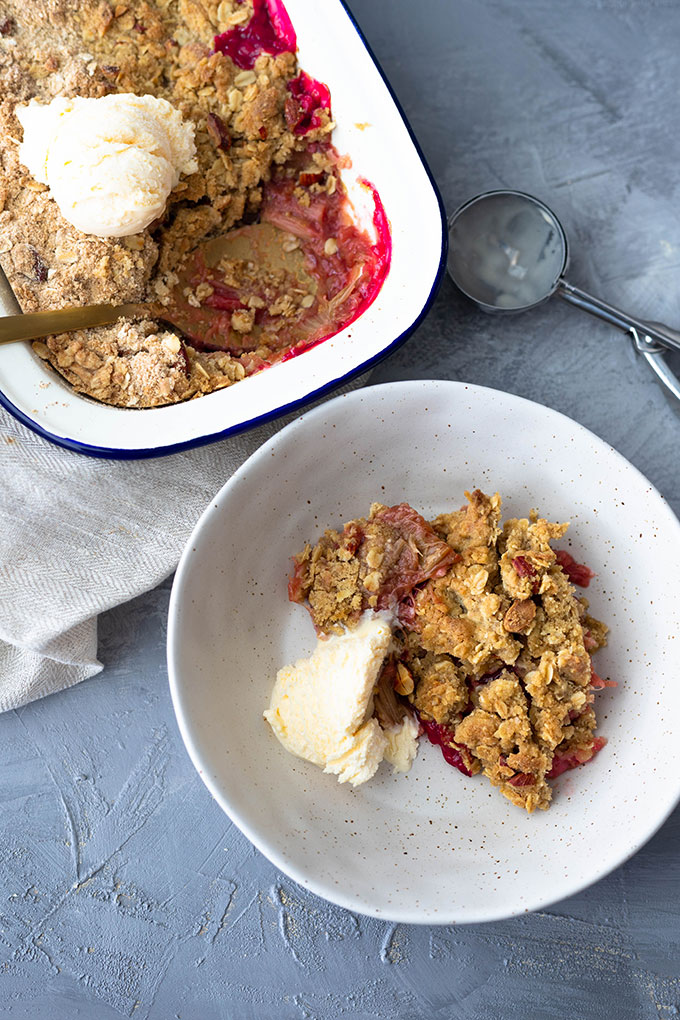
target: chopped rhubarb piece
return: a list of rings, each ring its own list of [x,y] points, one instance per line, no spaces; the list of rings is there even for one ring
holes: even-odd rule
[[[253,0],[253,15],[245,25],[237,26],[214,38],[214,52],[219,52],[231,58],[235,65],[243,69],[252,69],[258,56],[264,52],[275,55],[286,52],[295,52],[297,45],[296,35],[293,26],[281,0]]]
[[[309,594],[315,587],[325,593],[323,597],[332,606],[342,604],[351,596],[356,614],[369,608],[395,610],[402,599],[409,596],[415,586],[445,573],[457,555],[449,545],[438,537],[426,520],[406,503],[391,507],[378,506],[369,518],[349,522],[341,533],[327,532],[316,547],[313,562],[307,549],[295,560],[296,567],[289,591],[292,601],[316,600]],[[335,618],[316,613],[310,604],[309,608],[316,626],[334,625]],[[349,567],[353,580],[348,586],[346,573],[348,563],[354,557],[354,563]],[[376,550],[380,551],[380,562],[377,568],[370,554]],[[298,562],[305,586],[299,584]],[[340,617],[347,620],[348,613],[346,605]]]
[[[343,534],[345,541],[345,547],[351,555],[354,555],[360,546],[365,534],[364,530],[358,521],[351,521],[344,526],[343,530]]]
[[[377,605],[380,610],[390,608],[410,594],[415,586],[431,578],[442,577],[454,562],[456,555],[449,545],[440,539],[426,520],[408,504],[404,503],[391,507],[384,507],[376,513],[374,519],[390,526],[397,540],[393,547],[396,551],[396,557],[385,572],[377,597]]]
[[[243,307],[239,294],[236,290],[218,282],[212,282],[213,293],[204,298],[203,304],[212,308],[228,311],[234,311]]]
[[[594,757],[606,744],[606,738],[600,737],[594,737],[590,750],[578,750],[571,752],[556,752],[554,756],[551,769],[547,774],[547,778],[552,779],[556,778],[565,772],[587,763],[591,761]]]
[[[532,589],[534,593],[538,593],[540,582],[535,569],[531,563],[523,556],[519,555],[511,560],[514,568],[519,577],[523,577],[534,578]]]
[[[536,572],[535,568],[529,562],[525,557],[520,555],[512,559],[512,564],[519,577],[531,577],[535,576]]]
[[[465,750],[462,746],[455,743],[452,731],[441,724],[424,719],[420,714],[416,713],[427,737],[433,744],[440,747],[444,758],[447,762],[468,777],[473,775],[467,766],[463,757]]]
[[[616,681],[612,681],[607,679],[601,678],[594,669],[591,661],[591,676],[590,685],[593,689],[598,690],[610,687],[615,687],[618,685]]]
[[[186,377],[190,378],[191,368],[188,358],[185,344],[182,341],[178,355],[178,361],[182,364],[182,369]]]
[[[415,586],[413,590],[400,601],[397,607],[397,616],[400,623],[407,628],[414,628],[416,623],[416,607],[415,594],[419,586]]]
[[[260,219],[303,240],[324,240],[324,225],[332,205],[320,196],[308,205],[303,205],[296,199],[294,182],[286,179],[279,179],[267,187]]]
[[[303,135],[312,130],[321,126],[320,110],[330,110],[331,98],[329,88],[325,85],[302,71],[299,75],[288,82],[288,89],[291,94],[285,103],[284,114],[288,127],[297,135]]]
[[[298,182],[300,186],[307,187],[315,183],[319,183],[323,178],[323,172],[301,172],[299,175]]]
[[[302,603],[306,597],[307,592],[308,572],[306,562],[302,561],[297,557],[293,557],[294,568],[288,582],[288,593],[289,601],[296,603]]]
[[[572,583],[584,588],[589,586],[591,579],[595,576],[595,572],[585,565],[579,563],[567,552],[559,549],[556,553],[556,561]]]
[[[271,363],[252,352],[246,351],[240,359],[239,359],[245,370],[247,377],[265,369],[271,367]]]
[[[592,636],[590,630],[584,630],[583,635],[584,646],[586,651],[590,652],[596,650],[599,646],[596,640]]]
[[[33,268],[35,279],[39,282],[46,282],[48,278],[48,266],[37,251],[33,248],[31,248],[33,263]]]
[[[535,784],[535,776],[527,773],[518,773],[508,779],[507,782],[514,787],[523,787],[530,786]]]
[[[222,118],[215,114],[209,113],[206,117],[206,127],[209,135],[213,143],[216,147],[225,151],[229,149],[231,145],[231,138]]]

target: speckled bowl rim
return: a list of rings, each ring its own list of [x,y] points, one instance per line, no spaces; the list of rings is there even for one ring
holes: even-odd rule
[[[192,554],[203,529],[215,514],[219,516],[230,491],[258,461],[270,459],[272,449],[295,440],[327,415],[331,406],[344,402],[345,410],[372,395],[377,402],[387,394],[395,401],[406,391],[419,388],[426,399],[428,386],[450,388],[452,402],[461,391],[487,401],[508,400],[520,413],[524,407],[541,408],[548,423],[552,420],[567,422],[575,434],[583,434],[609,457],[613,458],[648,489],[650,498],[655,501],[658,514],[665,518],[665,526],[677,531],[680,547],[680,522],[656,487],[633,465],[605,441],[563,413],[534,401],[504,391],[458,381],[430,380],[421,379],[386,383],[368,387],[337,397],[306,413],[280,431],[254,452],[217,493],[199,519],[185,547],[177,569],[170,598],[167,635],[167,659],[170,693],[179,729],[192,762],[205,785],[224,812],[258,850],[277,868],[304,888],[337,905],[359,914],[397,923],[444,926],[499,921],[545,908],[580,892],[606,877],[636,854],[657,832],[680,803],[680,775],[676,781],[675,788],[658,813],[638,838],[628,845],[611,862],[585,877],[560,882],[557,894],[529,899],[516,909],[481,912],[478,916],[433,915],[426,910],[407,907],[396,908],[388,915],[380,909],[374,911],[340,889],[311,879],[243,819],[211,776],[208,764],[203,761],[199,736],[194,734],[185,712],[185,701],[191,699],[191,683],[184,684],[176,664],[181,632],[183,589],[193,567]]]

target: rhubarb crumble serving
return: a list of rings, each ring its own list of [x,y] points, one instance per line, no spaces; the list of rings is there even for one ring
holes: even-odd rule
[[[148,316],[35,341],[34,350],[81,393],[116,406],[143,408],[178,402],[223,388],[312,347],[353,321],[376,298],[390,261],[389,227],[377,193],[364,181],[374,203],[373,238],[357,225],[339,171],[349,163],[331,145],[332,122],[330,90],[297,66],[295,32],[281,0],[141,0],[115,4],[106,0],[0,0],[0,262],[24,311],[90,304],[145,303]]]
[[[387,752],[390,735],[412,745],[404,769],[413,761],[418,734],[439,745],[446,761],[469,777],[481,772],[511,801],[530,812],[548,807],[552,796],[551,779],[592,759],[606,741],[595,734],[595,691],[614,683],[597,675],[590,656],[606,643],[607,627],[588,614],[588,602],[573,586],[587,587],[594,573],[551,543],[564,537],[568,524],[550,523],[533,511],[528,518],[501,520],[501,498],[474,490],[462,508],[427,521],[407,503],[391,507],[373,503],[368,517],[350,521],[340,531],[328,530],[313,547],[309,545],[295,557],[288,597],[309,609],[322,651],[331,641],[345,640],[372,619],[391,620],[391,640],[383,638],[381,662],[372,651],[369,694],[364,675],[363,698],[352,718],[356,732],[364,733],[370,721],[372,738],[383,743],[367,762],[365,753],[348,778],[356,783],[371,777]],[[300,660],[281,687],[281,673],[267,717],[283,744],[300,756],[316,760],[305,753],[305,741],[291,737],[301,727],[299,702],[308,696],[308,660]],[[324,691],[338,684],[338,674],[328,667],[317,676],[316,706],[324,702]],[[347,746],[331,745],[325,735],[323,765],[342,757]],[[330,717],[338,718],[336,690]],[[345,676],[357,674],[357,659]]]

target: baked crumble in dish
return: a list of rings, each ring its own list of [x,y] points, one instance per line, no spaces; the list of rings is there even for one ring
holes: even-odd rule
[[[297,66],[295,31],[280,0],[138,0],[114,4],[101,0],[0,0],[0,262],[24,311],[101,303],[148,302],[161,310],[147,318],[36,340],[33,349],[79,392],[109,404],[138,409],[174,403],[218,390],[309,349],[354,321],[373,302],[389,269],[390,228],[377,192],[365,181],[374,203],[373,239],[357,225],[339,171],[349,163],[331,145],[332,122],[330,90]],[[130,236],[106,237],[81,232],[64,217],[48,186],[35,179],[19,159],[22,128],[16,113],[32,101],[47,105],[57,97],[96,99],[112,95],[152,96],[170,103],[194,129],[196,171],[184,174],[169,195],[164,212],[145,229]],[[164,307],[178,331],[162,323]],[[212,248],[208,242],[227,234],[229,240]]]
[[[394,648],[385,659],[373,695],[373,713],[386,731],[412,713],[429,740],[440,747],[446,761],[468,777],[481,772],[514,804],[531,811],[548,808],[552,795],[551,781],[568,770],[589,762],[607,741],[596,735],[595,691],[616,684],[597,676],[590,657],[606,643],[607,627],[588,614],[588,601],[573,586],[587,587],[594,573],[563,550],[554,550],[551,543],[564,537],[568,524],[550,523],[533,511],[528,518],[501,521],[501,498],[475,490],[462,508],[427,521],[411,506],[372,504],[368,517],[350,521],[340,531],[328,530],[319,541],[296,556],[288,590],[291,601],[307,606],[320,638],[352,629],[369,613],[392,613]]]

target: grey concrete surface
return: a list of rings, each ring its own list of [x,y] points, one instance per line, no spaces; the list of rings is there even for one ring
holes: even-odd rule
[[[184,752],[170,704],[163,656],[169,584],[105,615],[99,629],[104,673],[76,688],[0,717],[0,1017],[22,1020],[117,1020],[124,1016],[156,1020],[515,1020],[574,1017],[580,1020],[671,1020],[680,1010],[680,811],[634,858],[591,889],[540,913],[497,924],[459,928],[393,926],[347,913],[305,893],[262,858],[213,803]],[[421,4],[353,0],[353,9],[409,116],[450,208],[485,188],[507,186],[533,191],[556,209],[572,238],[572,281],[637,312],[680,326],[680,163],[677,146],[680,117],[680,6],[672,0],[425,0]],[[512,391],[560,409],[602,436],[643,471],[679,511],[678,416],[621,334],[556,301],[531,313],[500,321],[477,313],[446,280],[431,314],[405,347],[375,372],[375,381],[432,376],[470,381]]]

